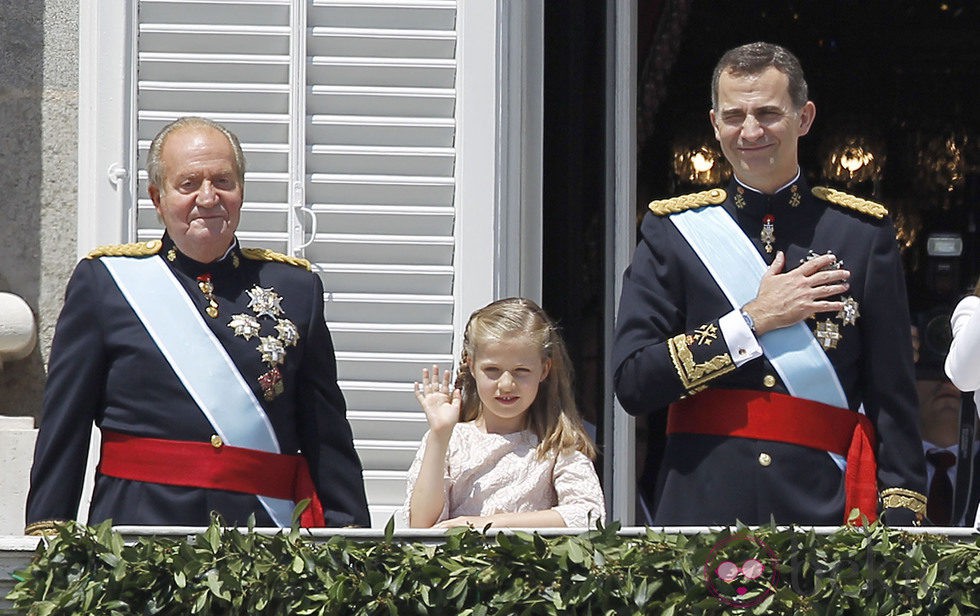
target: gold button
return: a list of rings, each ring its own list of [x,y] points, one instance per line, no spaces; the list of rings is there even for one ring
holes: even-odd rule
[[[224,445],[223,441],[219,435],[213,434],[210,440],[212,446],[217,449]]]
[[[761,453],[758,458],[759,464],[764,467],[768,467],[772,463],[772,459],[770,455],[766,453]]]
[[[772,375],[766,375],[763,380],[764,387],[771,388],[776,385],[776,378]]]

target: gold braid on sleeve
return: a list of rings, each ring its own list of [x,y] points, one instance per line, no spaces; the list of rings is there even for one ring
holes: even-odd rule
[[[26,526],[23,533],[27,536],[43,536],[55,534],[57,532],[59,525],[63,524],[63,521],[47,521],[40,521],[32,523]]]
[[[927,504],[927,496],[914,491],[902,488],[887,488],[880,493],[880,497],[883,508],[905,508],[914,512],[919,521],[925,516]]]

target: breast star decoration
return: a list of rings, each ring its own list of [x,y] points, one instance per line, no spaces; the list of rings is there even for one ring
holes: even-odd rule
[[[850,296],[842,296],[839,300],[843,302],[843,307],[831,318],[826,318],[815,324],[814,334],[824,350],[836,349],[838,345],[844,338],[841,328],[845,326],[854,326],[860,315],[859,302]],[[843,268],[843,260],[835,258],[834,263],[827,267],[823,271]],[[800,260],[801,264],[821,256],[811,249],[806,258]],[[833,255],[832,250],[825,253]],[[832,319],[838,319],[839,324]]]
[[[258,338],[259,344],[256,348],[259,352],[263,362],[270,368],[257,378],[263,392],[263,398],[267,401],[271,401],[284,392],[283,376],[279,368],[286,360],[286,348],[296,346],[300,338],[298,330],[293,322],[285,317],[281,306],[282,298],[273,288],[262,288],[257,285],[247,291],[250,301],[248,306],[256,315],[244,313],[234,315],[227,325],[234,330],[235,335],[243,338],[247,341],[254,337]],[[260,336],[263,317],[277,321],[275,327],[277,335]]]

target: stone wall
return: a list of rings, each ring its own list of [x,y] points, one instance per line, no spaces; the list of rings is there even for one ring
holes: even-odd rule
[[[76,260],[78,37],[78,0],[0,0],[0,221],[0,289],[21,296],[34,311],[38,324],[38,346],[28,358],[5,364],[0,374],[0,416],[39,416],[47,358],[54,327],[62,302],[64,287]]]

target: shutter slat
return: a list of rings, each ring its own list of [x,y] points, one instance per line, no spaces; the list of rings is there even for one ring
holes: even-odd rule
[[[287,0],[141,0],[138,7],[137,80],[138,239],[157,238],[162,228],[146,195],[145,158],[150,139],[167,123],[185,114],[203,115],[226,125],[241,138],[247,161],[245,202],[238,236],[243,244],[287,252],[295,238],[294,184],[303,186],[304,205],[316,219],[316,233],[311,237],[307,214],[299,214],[310,241],[303,253],[324,281],[325,312],[335,346],[340,382],[365,475],[373,523],[383,525],[404,499],[405,475],[427,426],[413,394],[413,384],[426,366],[453,366],[455,256],[456,92],[457,51],[456,0],[315,0],[301,4]],[[305,177],[290,177],[290,152],[305,153]],[[291,133],[291,110],[305,107],[302,130]],[[291,134],[305,134],[305,144],[290,143]],[[305,21],[306,32],[295,32],[292,25]],[[296,106],[293,97],[302,95],[305,105]],[[305,47],[306,58],[290,57]],[[305,73],[306,83],[290,82]],[[290,13],[305,10],[305,20]]]

